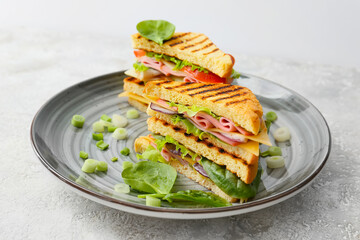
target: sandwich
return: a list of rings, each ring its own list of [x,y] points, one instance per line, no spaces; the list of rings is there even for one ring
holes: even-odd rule
[[[139,33],[132,35],[132,45],[136,61],[133,65],[133,67],[124,73],[130,77],[124,79],[124,92],[119,95],[121,97],[129,96],[129,103],[136,107],[140,107],[140,110],[144,110],[144,106],[150,103],[144,98],[142,92],[146,82],[162,79],[174,81],[189,82],[222,83],[230,83],[235,79],[240,77],[240,74],[233,69],[235,61],[232,56],[221,51],[208,37],[201,33],[185,32],[178,32],[173,34],[171,38],[160,44],[143,36]]]
[[[135,150],[147,156],[149,151],[158,151],[164,159],[177,169],[181,173],[229,201],[234,202],[240,199],[241,202],[255,196],[260,181],[261,173],[258,162],[259,156],[259,143],[271,145],[262,116],[262,108],[255,96],[248,88],[227,84],[220,85],[212,83],[178,82],[166,80],[148,82],[144,88],[145,97],[151,102],[147,110],[148,115],[152,117],[148,119],[148,130],[152,132],[151,136],[140,137],[135,142]]]

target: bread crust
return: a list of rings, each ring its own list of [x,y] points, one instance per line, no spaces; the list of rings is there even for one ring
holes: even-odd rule
[[[244,182],[248,184],[253,181],[257,173],[258,165],[258,161],[256,161],[250,165],[246,163],[246,161],[234,155],[229,153],[224,149],[217,147],[213,144],[205,140],[201,140],[197,137],[186,133],[186,131],[178,127],[172,125],[162,120],[158,119],[154,117],[152,117],[147,120],[148,126],[148,130],[157,134],[164,136],[170,136],[190,150],[220,165],[224,166],[230,171],[235,174]]]
[[[180,82],[165,80],[160,81],[153,81],[149,82],[145,85],[144,92],[146,95],[155,96],[168,101],[190,106],[194,105],[209,108],[214,113],[220,116],[226,117],[255,135],[259,134],[261,120],[263,112],[262,107],[250,89],[236,85],[223,84]]]
[[[184,175],[194,181],[205,187],[216,194],[217,195],[223,198],[229,202],[234,202],[238,201],[238,199],[231,197],[225,193],[210,179],[201,175],[195,170],[192,167],[183,165],[178,161],[176,160],[170,160],[170,165],[174,167],[177,171],[178,172]],[[150,143],[147,139],[141,138],[137,138],[134,143],[135,151],[139,153],[143,153],[146,149]]]
[[[154,42],[143,37],[138,33],[132,35],[132,47],[135,49],[140,49],[157,53],[164,54],[178,58],[203,67],[223,78],[230,77],[234,63],[232,56],[223,52],[206,36],[200,33],[186,32],[177,32],[172,37],[172,38],[166,41],[161,45]]]
[[[237,146],[232,146],[223,142],[215,140],[215,139],[210,137],[206,134],[203,134],[203,139],[211,143],[220,148],[225,149],[229,153],[234,155],[246,161],[246,163],[251,165],[258,161],[259,157],[255,155],[242,149],[241,147]],[[146,111],[147,114],[152,117],[155,117],[177,127],[179,127],[184,130],[188,129],[187,128],[186,126],[183,122],[179,122],[175,124],[174,124],[171,119],[171,115],[169,115],[157,112],[148,107]]]

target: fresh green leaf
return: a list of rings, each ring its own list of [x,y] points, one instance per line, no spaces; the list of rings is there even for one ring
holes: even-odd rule
[[[179,113],[183,113],[185,112],[191,117],[195,116],[199,111],[204,112],[208,114],[217,119],[221,118],[212,112],[209,108],[197,106],[195,105],[190,106],[186,106],[181,104],[179,104],[172,102],[168,102],[167,104],[171,107],[177,107]]]
[[[220,207],[231,206],[231,203],[228,202],[224,199],[212,193],[198,190],[187,190],[185,191],[180,191],[176,193],[170,193],[166,195],[163,199],[163,200],[167,200],[169,202],[180,200],[186,201],[190,201],[196,203],[204,204],[208,206],[215,207]]]
[[[187,119],[179,115],[175,115],[174,117],[173,115],[172,121],[175,125],[176,124],[179,122],[183,122],[186,126],[187,130],[186,129],[187,134],[193,134],[195,136],[199,137],[200,140],[202,140],[202,136],[206,133],[199,129],[194,125]]]
[[[130,149],[126,147],[124,148],[119,152],[123,155],[126,156],[128,156],[130,153]]]
[[[141,161],[124,169],[122,173],[122,177],[125,183],[129,185],[134,189],[142,192],[151,193],[158,193],[165,194],[169,193],[173,186],[177,176],[177,172],[174,168],[167,164],[157,162],[147,161]]]
[[[265,124],[267,129],[267,133],[269,133],[271,124],[272,124],[272,122],[268,120],[265,120]]]
[[[163,41],[170,39],[173,35],[175,31],[175,26],[171,23],[167,21],[163,20],[146,20],[139,23],[138,23],[136,27],[141,36],[142,36],[157,43],[161,45],[163,44]]]
[[[233,68],[232,71],[231,78],[233,79],[237,79],[241,77],[241,74],[235,70]]]
[[[262,170],[260,164],[258,169],[257,174],[254,180],[251,184],[246,184],[233,173],[227,170],[225,166],[221,166],[207,159],[203,158],[201,162],[204,169],[207,173],[210,179],[222,190],[227,194],[232,197],[240,199],[245,199],[253,197],[256,195],[261,179]]]
[[[172,62],[176,64],[173,70],[180,70],[184,67],[186,66],[190,66],[192,71],[197,70],[200,72],[208,73],[208,70],[204,68],[197,65],[191,63],[185,60],[181,60],[177,58],[168,56],[169,55],[155,53],[153,52],[148,52],[145,54],[149,57],[155,58],[157,60],[161,60],[161,59],[165,60],[169,62]]]
[[[145,151],[140,155],[141,154],[137,154],[137,159],[144,159],[149,160],[155,162],[159,162],[166,163],[166,161],[162,156],[159,151],[150,145],[149,145]]]
[[[137,61],[137,62],[134,63],[133,66],[135,70],[139,72],[143,72],[149,69],[149,68],[142,63]]]

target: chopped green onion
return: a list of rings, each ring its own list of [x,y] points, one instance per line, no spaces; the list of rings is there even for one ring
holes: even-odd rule
[[[267,157],[266,160],[265,159],[268,168],[279,168],[284,166],[285,164],[284,158],[281,156],[270,156],[272,157]]]
[[[266,119],[272,122],[276,120],[277,118],[277,114],[275,112],[271,111],[267,113],[266,114]]]
[[[127,111],[126,116],[127,118],[131,119],[135,119],[139,117],[139,112],[135,109],[131,109]]]
[[[111,122],[112,119],[107,115],[105,114],[103,114],[100,119],[108,122]]]
[[[125,169],[133,166],[133,163],[128,161],[124,161],[122,165],[123,171]]]
[[[108,132],[113,132],[118,128],[115,126],[110,126],[107,128]]]
[[[130,153],[130,149],[126,147],[120,151],[121,154],[125,156],[128,156]]]
[[[111,160],[113,162],[117,161],[119,159],[116,157],[112,157]]]
[[[104,172],[108,170],[108,165],[107,163],[103,161],[99,161],[96,168],[96,171],[99,171]]]
[[[276,146],[272,146],[270,147],[269,147],[267,151],[265,151],[260,154],[262,157],[271,156],[281,156],[282,154],[281,148]]]
[[[80,151],[79,155],[81,159],[82,158],[83,159],[87,159],[88,157],[88,153],[84,152],[85,151]]]
[[[128,193],[130,192],[130,188],[129,185],[128,185],[124,183],[119,183],[114,186],[114,190],[119,193]]]
[[[83,116],[79,115],[74,115],[72,118],[71,123],[74,127],[81,128],[83,127],[85,120],[85,118]]]
[[[113,132],[112,137],[118,140],[122,140],[127,138],[127,130],[124,128],[118,128]]]
[[[104,132],[104,125],[100,122],[99,121],[94,123],[93,123],[92,127],[94,132]]]
[[[161,201],[160,199],[149,196],[146,196],[146,206],[161,207]]]
[[[276,141],[281,142],[287,141],[290,140],[291,136],[289,129],[286,127],[282,127],[277,129],[276,129],[274,133],[274,137]]]
[[[96,145],[98,148],[102,150],[106,150],[109,146],[110,145],[106,143],[102,140],[101,140],[97,142]]]
[[[123,116],[117,114],[113,114],[112,118],[112,122],[115,127],[122,128],[127,126],[128,122],[128,120]]]
[[[102,119],[101,118],[99,122],[103,125],[103,126],[108,128],[109,127],[113,126],[114,125],[110,122],[106,121]]]
[[[270,127],[272,122],[268,120],[265,120],[265,124],[267,129],[267,133],[269,133]]]
[[[83,172],[90,173],[94,173],[96,168],[98,164],[98,161],[94,159],[86,159],[81,169]]]
[[[103,140],[103,134],[101,133],[93,133],[92,136],[94,140],[98,141]]]

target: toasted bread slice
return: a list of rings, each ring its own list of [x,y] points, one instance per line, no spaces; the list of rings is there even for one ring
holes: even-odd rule
[[[261,121],[263,112],[260,104],[255,95],[247,88],[236,85],[224,84],[201,83],[183,82],[169,81],[163,80],[161,81],[152,81],[147,83],[144,89],[144,93],[149,96],[159,97],[164,100],[190,106],[194,105],[209,108],[211,111],[219,116],[225,117],[231,120],[236,124],[238,124],[243,128],[255,135],[259,134]]]
[[[231,75],[234,63],[232,56],[221,51],[208,37],[203,34],[199,33],[186,32],[186,33],[178,32],[173,35],[172,39],[166,40],[162,46],[141,36],[139,33],[132,35],[132,47],[135,49],[140,49],[166,55],[172,56],[182,60],[185,60],[189,62],[200,66],[207,69],[221,77],[228,77]]]
[[[137,109],[143,112],[146,112],[148,105],[148,104],[138,101],[132,98],[129,98],[128,100],[129,104],[136,108]]]
[[[138,95],[143,96],[144,87],[145,85],[144,81],[138,79],[133,77],[128,77],[124,79],[124,90]]]
[[[152,117],[147,120],[148,126],[148,130],[157,134],[163,135],[164,136],[168,135],[170,136],[190,150],[220,165],[225,165],[228,170],[235,174],[244,182],[248,184],[253,181],[257,173],[258,165],[258,161],[256,161],[250,165],[246,163],[246,161],[234,155],[229,153],[224,149],[216,146],[210,142],[205,140],[201,140],[197,137],[191,134],[187,134],[186,131],[181,128],[171,125],[164,121],[159,119]]]
[[[224,149],[229,153],[234,155],[244,160],[248,165],[255,164],[258,160],[258,156],[255,155],[245,150],[238,146],[232,146],[209,136],[209,135],[205,134],[204,136],[203,134],[203,140],[207,140],[206,141],[211,143],[217,147]],[[186,126],[183,122],[179,122],[175,124],[172,121],[172,116],[170,115],[157,112],[148,107],[146,111],[147,114],[152,117],[155,117],[177,127],[179,127],[184,130],[188,129],[187,128]]]
[[[170,165],[172,166],[180,173],[203,186],[229,202],[236,202],[238,199],[231,197],[225,193],[210,179],[201,175],[195,170],[191,167],[182,165],[179,161],[175,160],[171,160]],[[146,150],[150,143],[147,139],[141,137],[136,139],[134,144],[135,150],[135,151],[139,153],[142,153]]]

